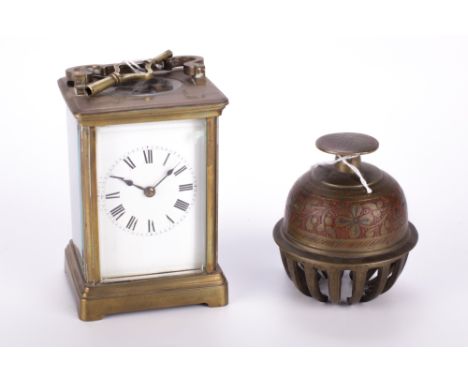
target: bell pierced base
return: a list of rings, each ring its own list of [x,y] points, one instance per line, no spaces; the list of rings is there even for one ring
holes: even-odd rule
[[[110,314],[188,305],[204,304],[211,307],[218,307],[228,305],[228,286],[227,281],[220,267],[211,273],[204,272],[193,274],[160,277],[148,279],[90,284],[85,281],[81,264],[81,257],[76,251],[71,241],[65,250],[65,272],[73,290],[77,301],[79,318],[84,321],[99,320]]]
[[[274,228],[274,238],[279,246],[283,265],[288,276],[298,289],[304,294],[322,302],[328,302],[339,304],[345,303],[350,304],[369,301],[386,292],[392,287],[403,270],[409,254],[409,250],[413,248],[417,240],[417,232],[413,225],[409,222],[409,240],[397,249],[373,258],[368,257],[358,258],[347,258],[343,255],[332,257],[328,257],[309,251],[305,252],[290,244],[281,232],[281,219]]]
[[[281,251],[282,260],[287,275],[301,292],[322,302],[331,302],[337,304],[346,302],[350,304],[369,301],[386,292],[392,287],[401,273],[406,263],[408,252],[387,260],[357,265],[353,264],[331,264],[326,262],[300,259],[285,251]],[[347,281],[350,291],[350,296],[343,296],[343,285]]]

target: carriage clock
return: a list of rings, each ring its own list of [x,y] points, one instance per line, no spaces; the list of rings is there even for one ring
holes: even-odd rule
[[[90,65],[70,68],[57,83],[68,107],[68,128],[71,174],[72,238],[65,250],[65,269],[78,301],[79,318],[83,320],[98,320],[109,314],[183,305],[204,304],[212,307],[227,305],[227,282],[217,262],[217,150],[218,118],[229,100],[205,77],[203,58],[194,56],[173,56],[169,50],[153,59],[106,65]]]

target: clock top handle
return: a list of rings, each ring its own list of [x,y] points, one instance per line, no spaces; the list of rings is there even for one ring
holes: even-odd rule
[[[146,81],[152,80],[157,76],[164,75],[177,68],[182,68],[184,73],[191,79],[194,85],[200,85],[205,83],[205,67],[203,58],[198,56],[173,56],[172,51],[168,50],[149,60],[131,61],[116,64],[98,65],[87,65],[70,68],[66,70],[67,86],[75,88],[76,95],[80,95],[95,96],[107,89],[127,82]]]

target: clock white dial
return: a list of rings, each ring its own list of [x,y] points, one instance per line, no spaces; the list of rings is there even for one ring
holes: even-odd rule
[[[115,162],[107,174],[100,196],[102,200],[102,206],[111,221],[122,230],[134,235],[147,236],[162,234],[176,227],[190,212],[195,200],[197,186],[195,176],[191,165],[178,153],[165,147],[155,146],[143,146],[126,153]]]

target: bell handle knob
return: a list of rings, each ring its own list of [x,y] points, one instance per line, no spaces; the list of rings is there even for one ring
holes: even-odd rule
[[[379,146],[378,140],[366,134],[347,132],[343,133],[336,133],[325,135],[317,139],[316,144],[317,148],[325,152],[339,156],[346,156],[361,155],[371,153],[377,150]]]
[[[379,146],[378,140],[366,134],[347,132],[342,133],[336,133],[325,135],[317,139],[316,144],[317,148],[325,152],[335,155],[336,159],[347,157],[351,158],[347,161],[357,167],[360,167],[361,161],[360,155],[371,153],[377,150]],[[335,165],[341,172],[351,172],[349,167],[345,166],[340,161]]]

